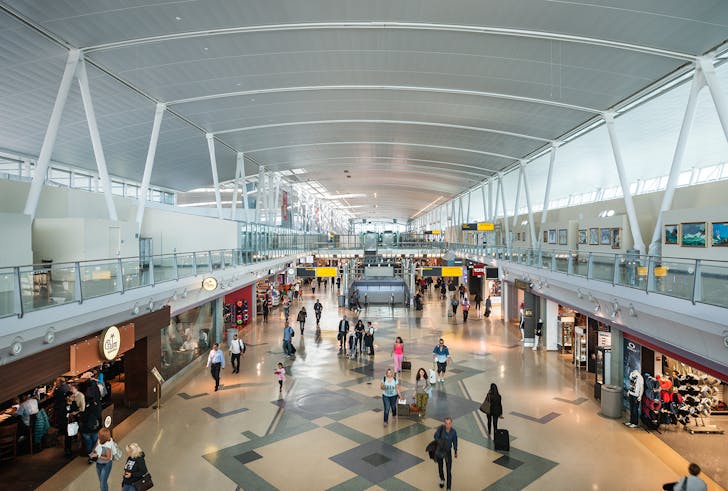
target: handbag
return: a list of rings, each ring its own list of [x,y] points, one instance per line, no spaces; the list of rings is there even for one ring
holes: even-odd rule
[[[148,473],[146,473],[138,480],[132,483],[134,487],[137,491],[146,491],[154,486],[151,475]]]
[[[491,410],[491,402],[490,400],[487,396],[486,398],[479,408],[480,411],[486,414],[490,414]]]
[[[78,422],[73,421],[75,422],[68,423],[67,428],[67,435],[69,436],[73,436],[77,435],[79,430],[79,426]]]

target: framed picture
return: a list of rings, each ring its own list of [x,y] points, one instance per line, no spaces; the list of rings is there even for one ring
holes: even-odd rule
[[[611,231],[611,248],[614,249],[620,249],[621,247],[621,228],[612,228]]]
[[[554,229],[549,229],[548,234],[548,243],[551,244],[556,244],[556,230]]]
[[[599,243],[599,229],[597,228],[590,228],[589,231],[589,245],[598,245]]]
[[[587,244],[587,230],[585,229],[581,229],[579,230],[578,231],[578,244],[582,245]]]
[[[664,241],[665,245],[677,245],[679,236],[679,225],[664,225]]]
[[[558,244],[561,245],[567,245],[568,241],[568,233],[567,229],[559,229],[558,232]]]
[[[681,223],[681,245],[684,247],[705,247],[706,243],[706,226],[705,222],[698,222],[694,223]]]
[[[542,243],[548,243],[548,230],[543,230],[543,234]]]
[[[728,247],[728,222],[722,222],[718,223],[712,223],[711,245],[718,247]]]
[[[610,245],[611,243],[611,229],[607,228],[601,228],[600,231],[600,245]]]

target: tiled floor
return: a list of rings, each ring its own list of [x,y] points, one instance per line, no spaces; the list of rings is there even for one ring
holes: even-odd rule
[[[653,490],[676,478],[688,464],[658,439],[642,430],[629,430],[618,421],[602,418],[592,395],[591,379],[578,374],[555,353],[520,349],[518,330],[493,317],[486,320],[471,317],[467,324],[447,318],[443,303],[429,296],[424,312],[412,313],[402,308],[372,307],[360,315],[376,325],[376,356],[347,359],[337,354],[336,329],[339,314],[332,289],[319,295],[325,306],[320,333],[310,321],[304,336],[296,335],[297,357],[287,361],[279,344],[283,320],[276,311],[267,325],[259,324],[244,336],[250,344],[239,375],[223,370],[223,391],[212,392],[212,380],[202,366],[192,380],[164,403],[160,412],[150,410],[121,442],[137,441],[145,450],[156,489],[211,490],[438,489],[437,468],[424,451],[442,417],[451,415],[459,435],[459,455],[453,466],[453,489],[494,490]],[[403,387],[410,398],[416,369],[432,367],[431,351],[438,337],[444,336],[455,360],[444,384],[438,384],[429,405],[426,418],[420,421],[402,417],[383,427],[379,380],[392,362],[390,352],[394,336],[401,336],[414,371],[402,373]],[[485,431],[485,418],[477,410],[491,381],[500,385],[505,415],[499,426],[511,430],[511,452],[496,452]],[[66,475],[47,482],[43,489],[97,490],[94,468],[80,469],[70,483]],[[272,372],[281,360],[290,370],[281,396]],[[112,490],[121,482],[121,463],[115,463],[111,475]],[[303,302],[309,311],[316,299],[308,292]]]

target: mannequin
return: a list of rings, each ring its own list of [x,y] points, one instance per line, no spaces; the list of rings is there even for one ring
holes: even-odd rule
[[[524,333],[524,327],[525,322],[524,315],[524,305],[523,301],[520,305],[519,312],[519,326],[522,340],[526,339],[525,338]]]
[[[626,425],[632,428],[637,428],[639,425],[640,404],[644,389],[644,379],[638,370],[633,370],[630,374],[629,381],[630,379],[630,387],[628,392],[630,407],[630,418],[629,422],[625,422]]]
[[[542,334],[543,322],[541,318],[539,318],[536,326],[535,333],[535,338],[534,345],[532,349],[533,351],[537,351]]]

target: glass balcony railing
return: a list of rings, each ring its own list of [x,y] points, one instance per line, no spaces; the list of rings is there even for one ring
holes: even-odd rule
[[[545,270],[583,277],[593,280],[688,300],[694,303],[703,303],[728,308],[728,262],[640,255],[597,253],[563,250],[541,250],[453,244],[445,246],[451,251],[472,254],[480,257],[512,262]]]

